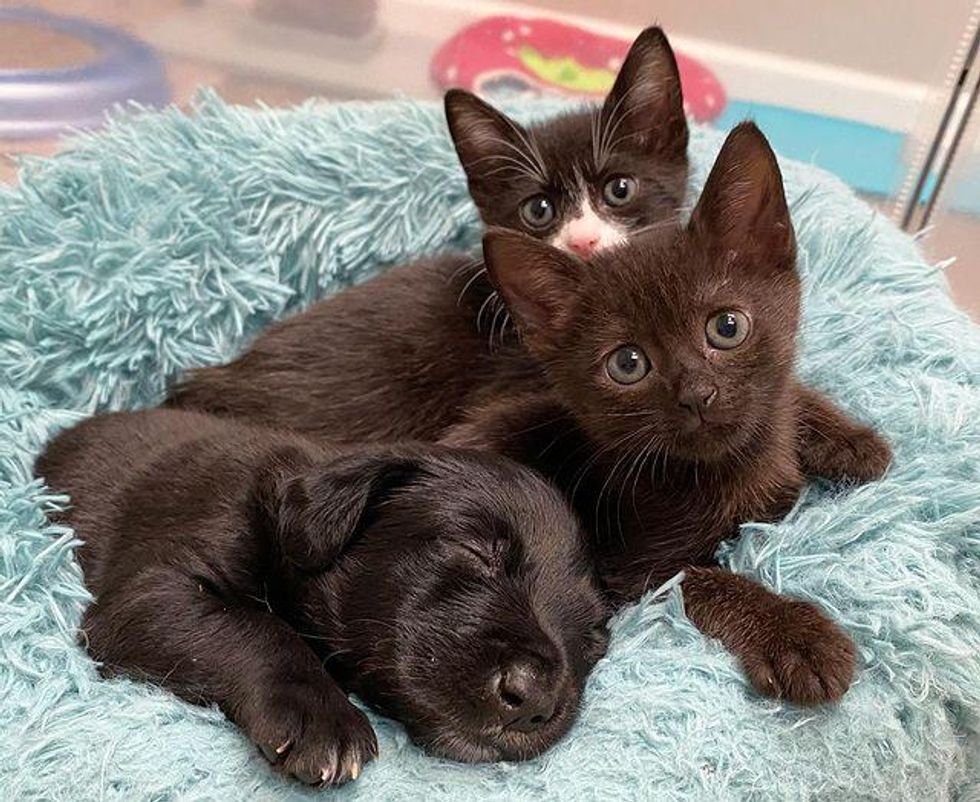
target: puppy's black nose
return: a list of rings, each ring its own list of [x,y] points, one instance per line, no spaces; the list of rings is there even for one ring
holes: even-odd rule
[[[537,662],[524,658],[517,658],[502,665],[493,684],[500,717],[506,727],[524,732],[531,732],[547,723],[554,714],[557,702],[557,691],[556,684]]]

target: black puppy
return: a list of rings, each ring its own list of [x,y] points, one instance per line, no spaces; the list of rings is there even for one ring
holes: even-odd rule
[[[347,699],[346,690],[402,721],[415,740],[435,754],[466,761],[523,759],[543,751],[566,731],[574,718],[585,676],[606,648],[605,612],[588,567],[577,522],[558,494],[537,475],[503,458],[442,447],[407,444],[352,452],[312,444],[300,438],[184,411],[155,410],[98,416],[56,436],[35,466],[53,490],[70,494],[72,507],[63,517],[84,542],[78,556],[95,600],[84,616],[85,642],[106,675],[124,673],[155,681],[193,702],[216,703],[280,769],[308,783],[340,783],[357,776],[365,762],[377,755],[376,738],[365,716]]]

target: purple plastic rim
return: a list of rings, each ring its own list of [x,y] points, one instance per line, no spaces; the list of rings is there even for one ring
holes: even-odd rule
[[[0,138],[17,139],[46,137],[71,129],[87,129],[97,127],[105,121],[105,112],[117,104],[132,101],[157,108],[170,101],[170,93],[161,61],[151,47],[124,32],[80,18],[55,15],[39,9],[18,8],[0,8],[0,22],[23,22],[59,32],[83,40],[97,49],[100,55],[94,61],[80,65],[48,70],[0,68]]]

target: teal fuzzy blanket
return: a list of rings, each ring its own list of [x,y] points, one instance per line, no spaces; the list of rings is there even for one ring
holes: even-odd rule
[[[895,463],[883,481],[853,490],[812,484],[787,519],[777,525],[747,524],[719,558],[778,590],[817,601],[847,628],[860,648],[860,672],[842,705],[807,711],[755,696],[731,656],[687,623],[677,586],[653,594],[616,617],[611,651],[588,683],[580,720],[570,735],[546,755],[525,764],[468,766],[428,758],[410,744],[400,726],[376,718],[382,756],[355,782],[336,792],[304,790],[274,775],[254,748],[215,710],[193,707],[151,687],[124,680],[102,681],[76,639],[80,611],[87,603],[70,530],[47,523],[46,513],[65,503],[31,478],[32,461],[48,435],[94,411],[155,403],[174,374],[186,368],[227,359],[266,323],[388,265],[448,245],[470,247],[478,241],[478,223],[437,107],[406,104],[308,106],[288,111],[246,111],[205,96],[188,116],[173,111],[124,117],[51,159],[25,164],[18,187],[0,190],[0,754],[0,796],[5,800],[105,800],[342,798],[427,800],[500,799],[888,800],[978,799],[980,783],[980,333],[948,299],[941,270],[927,264],[915,244],[828,175],[801,164],[783,163],[799,241],[807,297],[800,372],[857,416],[880,427],[895,445]],[[721,141],[718,133],[693,132],[694,190],[700,186]]]

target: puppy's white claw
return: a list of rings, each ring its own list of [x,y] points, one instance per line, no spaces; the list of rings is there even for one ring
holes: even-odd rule
[[[359,764],[355,761],[351,766],[350,771],[350,775],[352,780],[356,780],[360,772],[360,768]]]

